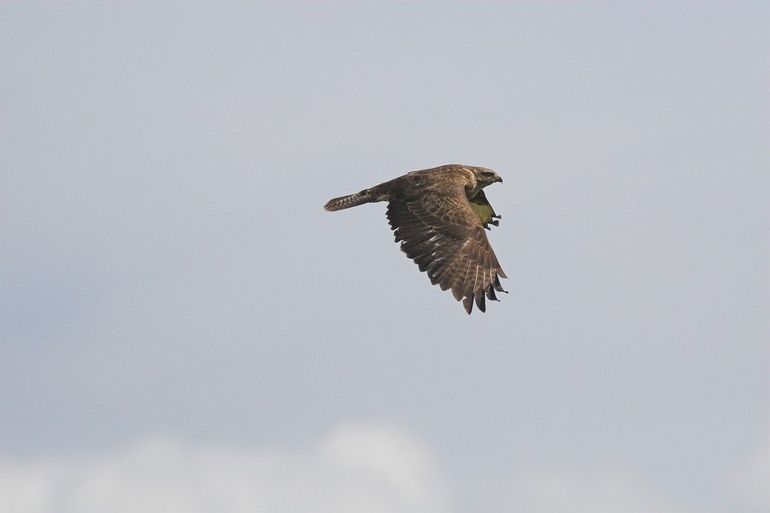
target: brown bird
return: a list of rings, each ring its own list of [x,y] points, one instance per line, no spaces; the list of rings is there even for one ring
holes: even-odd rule
[[[329,200],[324,207],[327,211],[335,211],[373,202],[388,201],[387,217],[402,251],[419,266],[420,271],[427,272],[432,284],[438,284],[442,290],[451,290],[457,301],[462,300],[467,313],[471,313],[474,302],[483,313],[486,309],[485,298],[497,300],[495,291],[506,292],[500,284],[499,277],[506,277],[488,240],[484,228],[489,229],[489,224],[497,226],[501,217],[495,213],[483,192],[484,187],[503,180],[495,171],[481,167],[453,164],[413,172],[357,193]]]

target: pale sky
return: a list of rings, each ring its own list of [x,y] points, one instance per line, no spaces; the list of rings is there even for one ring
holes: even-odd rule
[[[703,3],[116,3],[4,2],[0,9],[0,501],[14,513],[250,511],[260,513],[760,513],[770,509],[770,44],[770,3]],[[492,167],[506,179],[486,193],[503,222],[488,235],[508,278],[503,300],[470,317],[399,251],[387,226],[384,203],[328,214],[324,202],[418,169],[454,162]]]

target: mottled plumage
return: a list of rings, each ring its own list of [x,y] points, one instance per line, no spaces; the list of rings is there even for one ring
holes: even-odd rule
[[[494,171],[485,168],[460,165],[444,165],[436,168],[412,172],[358,193],[329,200],[324,208],[333,211],[377,201],[388,201],[387,217],[402,250],[418,265],[420,270],[427,273],[432,283],[440,286],[442,290],[451,290],[457,301],[462,300],[467,312],[471,313],[474,302],[482,312],[486,310],[485,299],[497,300],[495,291],[505,292],[499,282],[500,277],[506,277],[488,241],[485,230],[491,225],[498,226],[498,218],[481,189],[502,179]]]

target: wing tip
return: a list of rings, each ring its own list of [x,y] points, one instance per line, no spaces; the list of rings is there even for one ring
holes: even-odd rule
[[[474,296],[477,308],[482,312],[486,312],[485,296],[483,290],[481,290],[480,293],[474,293]]]
[[[476,305],[477,309],[483,313],[486,312],[485,294],[483,290],[478,293],[472,293],[468,295],[463,298],[463,305],[468,315],[472,313],[474,304]]]
[[[474,301],[473,303],[473,295],[471,294],[463,299],[463,304],[466,311],[469,316],[472,313]]]

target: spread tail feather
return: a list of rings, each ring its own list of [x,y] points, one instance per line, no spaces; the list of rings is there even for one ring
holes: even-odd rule
[[[331,199],[324,205],[324,209],[328,211],[335,211],[354,207],[362,204],[371,202],[377,200],[368,189],[360,192],[353,194]]]

